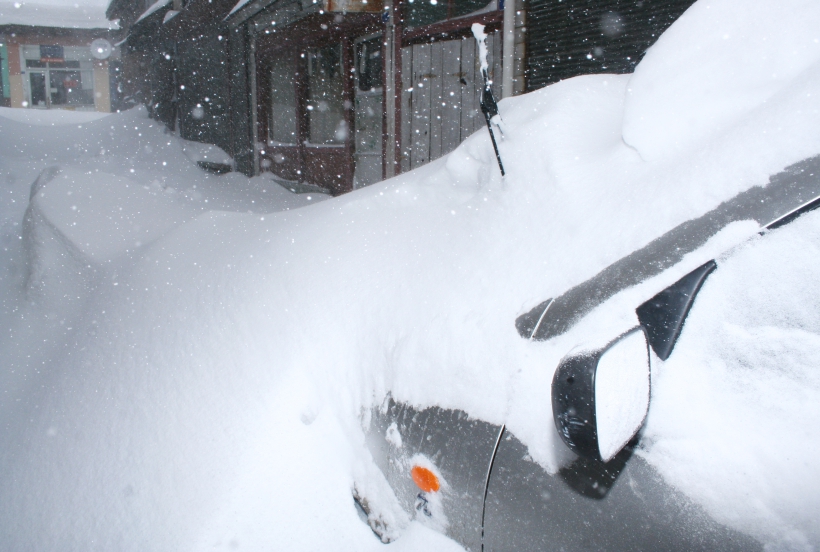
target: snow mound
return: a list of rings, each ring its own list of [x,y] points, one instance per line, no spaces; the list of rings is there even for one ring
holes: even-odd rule
[[[8,108],[0,107],[0,117],[14,121],[31,125],[44,126],[60,126],[74,124],[81,124],[107,117],[111,114],[92,111],[76,111],[56,109],[50,110]]]
[[[69,169],[63,170],[52,168],[45,171],[32,187],[29,214],[31,220],[48,226],[75,250],[91,261],[101,263],[148,244],[175,227],[196,216],[201,211],[178,201],[159,185],[145,185],[130,179],[101,172],[83,172]]]
[[[630,82],[625,108],[623,136],[626,143],[636,148],[644,160],[653,160],[677,155],[697,147],[704,147],[797,81],[806,71],[817,72],[820,58],[820,3],[813,0],[785,0],[777,3],[767,0],[702,0],[691,7],[668,29],[648,51],[637,67]],[[804,96],[803,103],[817,103],[814,97]]]
[[[195,163],[200,161],[223,164],[232,164],[233,160],[226,152],[217,146],[198,142],[186,141],[183,146],[183,152],[189,160]]]

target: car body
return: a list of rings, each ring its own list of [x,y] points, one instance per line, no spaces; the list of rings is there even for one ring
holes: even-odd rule
[[[469,550],[563,550],[681,550],[740,551],[763,550],[763,543],[717,521],[701,506],[665,480],[645,459],[635,453],[649,402],[649,364],[673,356],[675,343],[700,288],[718,264],[713,250],[702,246],[733,222],[755,220],[763,239],[770,230],[788,224],[820,204],[820,157],[813,156],[771,177],[768,184],[744,191],[700,217],[682,224],[557,297],[543,302],[514,321],[521,338],[540,342],[564,335],[619,292],[641,286],[633,305],[640,325],[593,348],[569,349],[554,374],[551,401],[557,430],[573,458],[555,473],[549,472],[531,458],[526,445],[507,428],[471,418],[467,413],[435,407],[420,409],[389,399],[364,417],[370,451],[401,509],[411,517],[425,519]],[[630,340],[637,344],[635,358],[648,354],[635,365],[646,382],[646,390],[638,392],[638,402],[644,392],[646,404],[632,408],[634,420],[612,450],[604,454],[595,415],[596,371],[609,351]],[[375,520],[386,518],[366,495],[355,496],[373,530],[384,540],[392,539]],[[433,492],[414,482],[413,469],[429,470],[432,478],[442,479],[442,488]]]

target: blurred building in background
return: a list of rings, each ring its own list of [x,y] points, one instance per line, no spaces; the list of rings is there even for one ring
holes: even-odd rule
[[[120,48],[123,71],[121,85],[126,99],[145,105],[152,117],[163,122],[183,138],[217,145],[232,155],[236,155],[235,139],[231,132],[229,101],[229,92],[233,86],[229,79],[228,54],[228,31],[224,20],[237,0],[112,0],[105,14],[113,20],[118,20],[126,32]]]
[[[489,34],[489,74],[496,97],[501,98],[503,5],[494,0],[424,1],[366,1],[290,2],[253,0],[238,5],[227,20],[232,43],[246,54],[232,54],[233,82],[247,81],[248,95],[232,97],[233,123],[252,129],[246,147],[248,165],[272,172],[285,180],[318,184],[338,194],[417,167],[452,151],[461,141],[485,124],[478,105],[480,89],[484,86],[471,25],[481,23]]]
[[[40,109],[92,110],[109,112],[118,99],[116,84],[117,52],[112,43],[116,40],[117,25],[105,19],[99,9],[0,2],[0,44],[2,105],[9,107]]]
[[[216,144],[232,155],[235,169],[248,174],[268,173],[293,188],[318,186],[337,195],[425,164],[449,152],[485,123],[479,109],[480,90],[484,85],[471,25],[481,23],[488,34],[489,61],[488,74],[496,98],[514,95],[583,73],[630,73],[650,45],[694,0],[506,0],[448,0],[149,0],[112,0],[106,16],[121,23],[127,35],[121,46],[124,93],[147,106],[152,115],[185,138]]]

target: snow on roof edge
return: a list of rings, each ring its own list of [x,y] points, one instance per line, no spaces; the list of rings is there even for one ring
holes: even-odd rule
[[[117,20],[109,21],[101,10],[99,14],[94,7],[63,6],[59,5],[41,4],[34,2],[13,2],[0,1],[0,25],[13,25],[44,28],[52,28],[116,30],[121,29]]]
[[[153,4],[144,12],[140,16],[135,22],[136,23],[140,21],[149,16],[171,2],[173,0],[158,0]]]
[[[251,1],[249,0],[239,0],[236,5],[232,8],[228,15],[229,16],[231,15],[243,7]]]

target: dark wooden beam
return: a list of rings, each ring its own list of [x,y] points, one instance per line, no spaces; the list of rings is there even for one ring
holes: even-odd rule
[[[471,26],[476,23],[484,24],[488,33],[500,29],[503,24],[503,11],[499,10],[494,11],[468,17],[457,18],[407,30],[402,36],[402,46],[409,46],[413,44],[432,42],[440,40],[450,40],[471,35]]]

